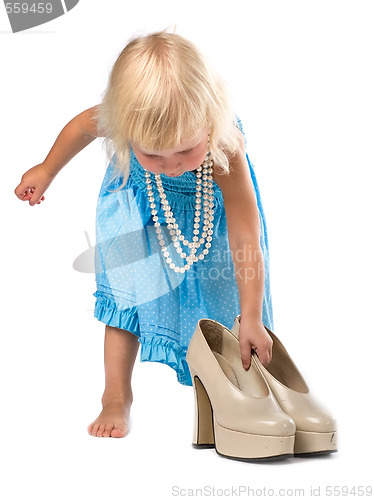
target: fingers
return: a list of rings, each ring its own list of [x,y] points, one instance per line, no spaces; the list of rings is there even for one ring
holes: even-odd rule
[[[259,347],[255,350],[258,357],[260,361],[264,366],[268,365],[271,361],[272,357],[272,344],[268,345],[267,343],[266,345]]]
[[[251,364],[252,351],[255,352],[260,362],[265,366],[271,362],[272,356],[272,346],[273,342],[271,338],[262,326],[257,332],[255,327],[248,329],[248,330],[244,327],[239,333],[239,342],[241,354],[242,365],[245,370],[248,370]]]
[[[241,339],[239,339],[240,348],[241,352],[241,357],[242,365],[245,370],[248,370],[250,366],[251,362],[252,350],[252,345],[250,342],[246,341],[241,341]]]
[[[14,192],[17,197],[22,200],[24,200],[24,198],[29,192],[30,187],[25,187],[21,182],[16,188]]]
[[[26,201],[30,199],[35,188],[30,187],[30,186],[25,183],[21,182],[16,188],[14,192],[16,196],[20,199],[24,201]]]
[[[271,360],[271,353],[268,351],[262,352],[258,352],[258,350],[256,350],[256,353],[261,363],[265,366],[269,364]]]
[[[42,200],[44,202],[45,198],[43,194],[40,198],[38,195],[35,189],[33,188],[29,188],[25,189],[21,187],[20,189],[21,184],[14,191],[16,195],[20,200],[25,201],[29,201],[30,206],[34,206],[36,204],[40,204]]]
[[[30,206],[34,206],[36,204],[40,204],[41,198],[39,192],[36,190],[32,190],[32,195],[29,202]]]

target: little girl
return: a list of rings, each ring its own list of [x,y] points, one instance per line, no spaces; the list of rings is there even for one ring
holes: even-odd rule
[[[224,87],[191,43],[179,35],[162,32],[134,39],[123,49],[114,65],[102,103],[79,114],[64,127],[45,160],[25,173],[15,191],[17,197],[33,206],[45,200],[44,193],[61,169],[80,151],[98,137],[104,137],[110,160],[99,195],[96,216],[96,246],[95,261],[97,290],[94,316],[105,324],[105,387],[100,416],[87,427],[91,436],[122,437],[126,435],[132,399],[131,376],[140,342],[142,361],[159,361],[175,369],[180,384],[192,385],[185,354],[197,322],[201,318],[213,319],[230,328],[236,316],[241,313],[239,340],[243,367],[248,369],[253,348],[265,366],[271,359],[272,340],[263,325],[273,330],[272,306],[269,279],[269,260],[266,224],[253,166],[246,155],[242,127],[231,108]]]

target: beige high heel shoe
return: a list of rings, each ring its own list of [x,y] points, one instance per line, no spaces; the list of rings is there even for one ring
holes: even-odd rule
[[[318,403],[314,400],[305,381],[283,345],[273,332],[264,326],[273,341],[271,362],[265,367],[258,361],[258,365],[280,406],[294,421],[296,425],[295,443],[294,454],[300,456],[314,454],[325,454],[337,451],[337,425],[333,417]],[[232,330],[233,335],[238,339],[240,320],[240,315],[235,318]]]
[[[282,411],[272,394],[266,381],[260,371],[255,360],[248,371],[244,370],[241,363],[239,342],[226,327],[215,321],[207,319],[199,319],[187,351],[186,358],[191,374],[195,400],[195,419],[193,445],[200,447],[215,447],[218,454],[231,458],[250,461],[260,459],[285,458],[293,455],[295,427],[293,420]]]

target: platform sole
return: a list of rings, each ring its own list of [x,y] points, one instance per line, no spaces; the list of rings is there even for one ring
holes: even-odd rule
[[[296,431],[295,436],[295,441],[294,452],[295,456],[301,456],[322,455],[337,452],[337,431],[323,433],[300,431]]]
[[[261,435],[245,433],[225,428],[219,425],[213,415],[215,443],[217,453],[225,457],[242,460],[251,460],[278,459],[293,457],[295,436],[275,436]]]

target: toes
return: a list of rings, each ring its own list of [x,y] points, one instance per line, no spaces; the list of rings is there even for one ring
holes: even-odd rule
[[[114,425],[112,424],[106,424],[105,427],[103,434],[103,437],[109,437],[111,436],[111,432],[114,427]]]
[[[106,424],[102,423],[103,424],[100,424],[96,435],[98,436],[96,437],[103,437],[103,435],[105,430]]]
[[[92,436],[97,436],[98,428],[99,428],[98,424],[92,423],[94,424],[91,424],[89,428],[91,428],[91,430],[89,431]]]
[[[88,431],[90,435],[98,437],[111,437],[120,438],[125,436],[127,429],[125,425],[120,424],[116,426],[112,423],[106,424],[97,424],[93,423],[88,427]]]
[[[111,437],[120,438],[124,437],[126,434],[126,426],[122,425],[117,425],[119,426],[114,427],[111,432]]]

